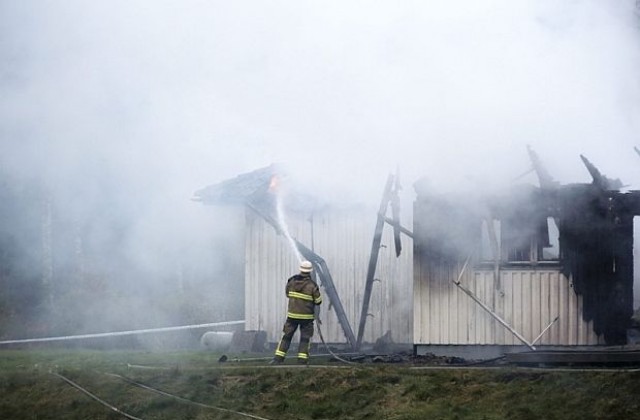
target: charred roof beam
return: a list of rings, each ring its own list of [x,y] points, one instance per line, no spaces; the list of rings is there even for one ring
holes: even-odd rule
[[[623,187],[623,183],[618,179],[610,179],[603,175],[601,173],[594,164],[589,161],[584,155],[579,155],[593,179],[593,184],[602,190],[618,190]]]
[[[533,166],[533,169],[538,177],[539,182],[541,189],[551,189],[559,187],[559,183],[553,179],[546,169],[541,160],[535,151],[528,145],[527,146],[528,154]]]

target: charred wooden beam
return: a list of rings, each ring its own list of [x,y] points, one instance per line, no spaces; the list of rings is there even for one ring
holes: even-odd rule
[[[538,177],[539,183],[541,188],[546,189],[556,188],[560,184],[553,179],[546,169],[539,157],[528,144],[527,146],[527,150],[535,172]]]
[[[498,242],[498,238],[493,220],[493,217],[490,216],[486,218],[487,231],[494,261],[493,265],[493,269],[494,283],[496,289],[502,290],[501,284],[500,267],[501,262],[500,247]]]
[[[328,267],[324,259],[313,251],[302,244],[298,241],[294,240],[298,249],[305,259],[313,263],[316,269],[316,273],[336,313],[339,323],[352,350],[356,350],[356,339],[345,312]]]
[[[402,233],[411,238],[414,236],[412,231],[406,228],[399,224],[399,222],[391,218],[385,216],[384,221],[387,223],[393,226],[397,226],[398,230]]]
[[[375,228],[367,274],[358,331],[356,349],[359,350],[361,345],[367,318],[370,300],[379,253],[385,219],[385,214],[391,198],[394,176],[389,174],[383,193],[383,195],[378,213],[377,222]]]
[[[396,258],[400,256],[402,248],[402,244],[400,236],[400,218],[399,214],[400,210],[399,195],[399,191],[401,188],[399,182],[399,177],[396,173],[394,185],[392,192],[392,196],[390,202],[391,209],[392,213],[392,218],[394,222],[392,225],[393,228],[394,246],[396,254]]]
[[[637,192],[625,193],[602,189],[595,185],[573,185],[563,189],[559,205],[560,215],[560,242],[562,271],[565,276],[572,279],[575,292],[583,297],[583,319],[588,322],[592,320],[595,333],[603,336],[607,345],[626,344],[626,333],[633,310],[633,217],[640,209]]]
[[[623,187],[622,182],[618,179],[610,179],[603,175],[601,173],[594,164],[589,161],[584,155],[580,155],[580,157],[587,168],[593,180],[593,184],[603,190],[618,190]]]

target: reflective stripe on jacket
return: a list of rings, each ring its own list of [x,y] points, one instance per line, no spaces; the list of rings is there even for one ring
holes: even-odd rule
[[[320,305],[323,300],[317,285],[311,278],[309,274],[300,273],[287,280],[286,291],[286,295],[289,299],[288,306],[287,317],[293,319],[314,320],[314,310],[316,305]]]

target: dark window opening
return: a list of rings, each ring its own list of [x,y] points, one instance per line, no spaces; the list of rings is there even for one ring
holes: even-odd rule
[[[542,226],[543,230],[539,238],[543,238],[538,241],[538,261],[558,261],[560,256],[559,247],[559,231],[555,219],[549,216],[546,220],[546,226]]]
[[[559,231],[555,220],[551,217],[547,217],[534,227],[528,225],[522,221],[501,220],[493,220],[490,224],[486,220],[482,222],[481,230],[480,261],[485,262],[495,261],[497,255],[501,263],[528,264],[534,264],[540,262],[557,262],[559,258]]]
[[[511,232],[503,239],[503,247],[505,251],[506,262],[530,262],[534,260],[532,253],[532,243],[534,239],[531,234],[523,234],[519,235]]]

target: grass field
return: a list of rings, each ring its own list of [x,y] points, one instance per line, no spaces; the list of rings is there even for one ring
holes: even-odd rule
[[[126,413],[142,419],[240,419],[249,417],[225,410],[230,410],[268,419],[561,419],[640,419],[640,372],[629,371],[548,371],[506,367],[491,369],[466,368],[452,369],[425,369],[404,365],[371,364],[359,366],[317,362],[317,366],[301,367],[295,365],[271,368],[260,362],[236,362],[218,363],[219,354],[200,352],[165,353],[87,351],[12,351],[0,351],[0,419],[121,419],[122,415],[102,405],[54,374],[58,373]],[[112,374],[117,374],[143,384],[198,403],[214,406],[218,409],[191,404],[135,386]]]

